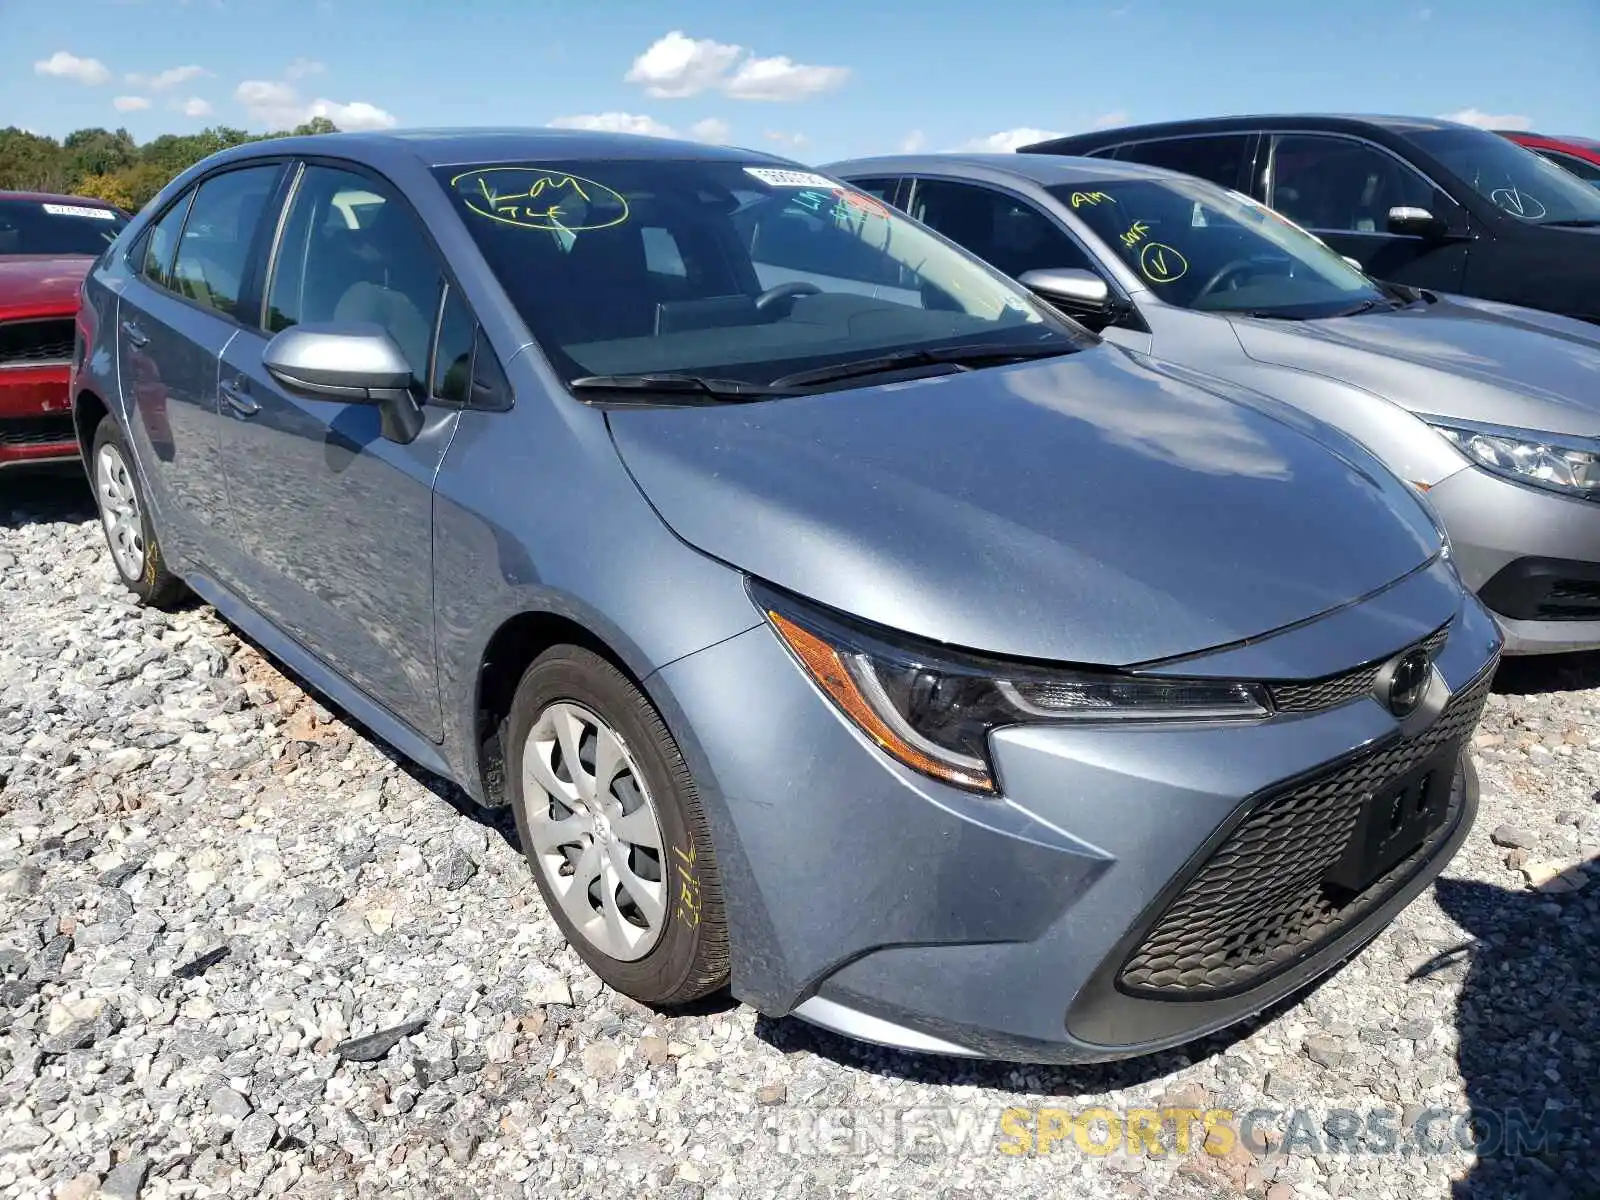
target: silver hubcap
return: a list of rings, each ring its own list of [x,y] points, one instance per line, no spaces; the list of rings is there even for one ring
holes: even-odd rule
[[[595,714],[572,702],[556,702],[543,709],[523,746],[521,782],[534,858],[567,918],[594,948],[617,960],[635,960],[647,954],[658,941],[664,926],[666,884],[662,834],[656,811],[641,774],[621,737]]]
[[[139,579],[144,569],[145,547],[141,515],[137,495],[127,464],[114,445],[101,446],[96,458],[96,492],[104,526],[112,554],[121,574],[130,581]]]

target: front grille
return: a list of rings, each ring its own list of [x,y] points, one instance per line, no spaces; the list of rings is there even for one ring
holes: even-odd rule
[[[18,447],[72,443],[76,441],[76,432],[70,413],[58,416],[0,419],[0,445]]]
[[[1318,680],[1272,685],[1269,690],[1275,709],[1281,712],[1312,712],[1325,710],[1371,694],[1382,666],[1381,662]],[[1429,655],[1430,660],[1436,656],[1448,638],[1448,624],[1424,639],[1420,645]]]
[[[61,318],[0,323],[0,367],[7,367],[64,364],[70,363],[74,343],[75,323],[72,318]]]
[[[1234,993],[1264,982],[1364,916],[1400,887],[1447,840],[1459,819],[1459,799],[1454,790],[1446,819],[1412,854],[1354,896],[1324,882],[1343,857],[1367,797],[1397,781],[1445,747],[1462,745],[1482,713],[1493,674],[1493,664],[1477,680],[1450,700],[1433,725],[1421,733],[1349,759],[1315,777],[1259,801],[1179,891],[1122,967],[1117,982],[1125,992],[1161,999],[1201,999]]]
[[[1600,620],[1600,581],[1560,580],[1551,585],[1536,611],[1536,618],[1548,620]]]

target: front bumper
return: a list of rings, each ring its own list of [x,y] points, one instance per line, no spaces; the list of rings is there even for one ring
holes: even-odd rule
[[[998,731],[991,739],[1004,797],[975,797],[904,771],[854,733],[812,687],[764,625],[669,666],[652,678],[706,798],[728,903],[734,993],[769,1015],[793,1014],[853,1036],[913,1050],[1029,1061],[1082,1062],[1124,1057],[1176,1044],[1245,1018],[1332,969],[1364,944],[1443,868],[1470,828],[1477,792],[1468,767],[1456,776],[1448,819],[1422,854],[1347,921],[1338,922],[1247,985],[1196,1000],[1132,995],[1119,979],[1130,953],[1223,842],[1283,787],[1389,751],[1432,730],[1454,696],[1486,683],[1500,641],[1492,619],[1440,566],[1346,611],[1216,657],[1287,664],[1301,646],[1315,659],[1345,631],[1366,639],[1388,626],[1390,654],[1450,620],[1426,705],[1404,728],[1373,698],[1244,726],[1109,728],[1028,727]],[[1483,695],[1475,691],[1439,751],[1454,760],[1477,718]]]
[[[16,465],[55,462],[79,458],[79,452],[69,398],[69,366],[65,363],[36,366],[0,366],[0,468]]]
[[[1471,467],[1441,482],[1427,494],[1449,531],[1461,578],[1492,610],[1504,632],[1506,654],[1556,653],[1600,648],[1600,503],[1527,487]]]

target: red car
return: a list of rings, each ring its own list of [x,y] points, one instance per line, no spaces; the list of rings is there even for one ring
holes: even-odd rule
[[[1575,136],[1556,137],[1517,131],[1503,131],[1502,136],[1520,144],[1585,180],[1600,187],[1600,140]]]
[[[0,192],[0,469],[16,465],[78,459],[79,452],[72,420],[69,381],[80,287],[88,268],[130,219],[123,211],[98,200],[50,194]]]

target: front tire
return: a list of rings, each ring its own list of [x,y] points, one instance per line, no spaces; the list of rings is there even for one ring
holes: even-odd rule
[[[114,421],[108,415],[97,425],[90,454],[89,473],[114,566],[123,584],[145,605],[163,609],[173,606],[184,594],[183,582],[168,571],[151,519],[148,506],[123,438]]]
[[[523,848],[550,913],[583,960],[613,989],[649,1005],[678,1006],[722,988],[728,978],[728,941],[723,900],[710,831],[693,780],[674,739],[647,698],[615,665],[587,649],[563,644],[540,655],[522,677],[506,723],[507,781]]]

